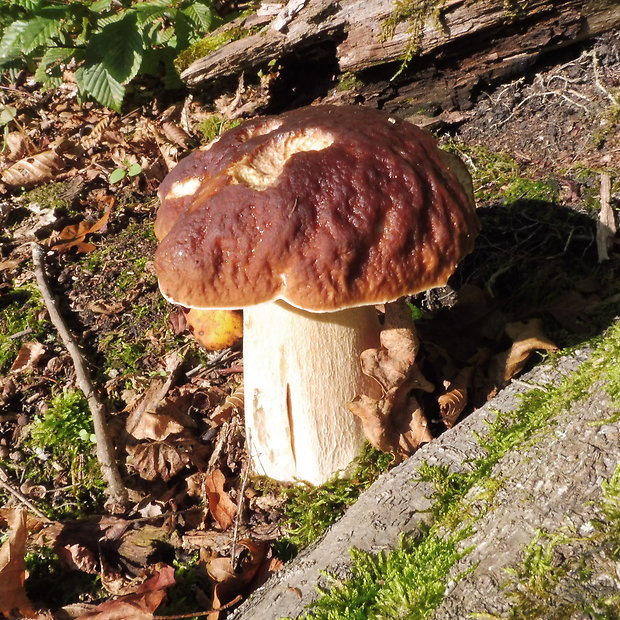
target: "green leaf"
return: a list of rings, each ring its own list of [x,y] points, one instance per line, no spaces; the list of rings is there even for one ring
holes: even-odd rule
[[[130,165],[127,172],[130,177],[133,177],[138,175],[141,174],[142,170],[141,165],[137,163],[135,163]]]
[[[202,33],[196,33],[201,34],[209,31],[212,25],[213,15],[211,8],[203,3],[197,2],[193,2],[182,11],[184,12]]]
[[[21,48],[19,42],[20,37],[28,25],[29,23],[25,21],[18,20],[11,23],[4,31],[2,37],[0,40],[0,60],[9,59],[21,55]]]
[[[34,75],[34,79],[42,84],[47,88],[58,86],[62,83],[62,73],[60,64],[67,61],[74,56],[75,49],[69,48],[49,48],[44,54]]]
[[[114,170],[109,176],[109,183],[112,184],[118,183],[120,181],[127,175],[127,170],[121,167]]]
[[[151,2],[141,2],[132,6],[132,8],[136,13],[138,17],[138,21],[141,23],[147,23],[164,16],[172,10],[170,4],[169,0],[156,0]]]
[[[92,97],[101,104],[114,110],[120,112],[121,107],[125,92],[124,86],[117,81],[108,71],[104,65],[100,63],[86,64],[78,69],[75,74],[76,81],[81,94]]]
[[[53,44],[53,37],[59,32],[61,24],[59,20],[41,17],[36,17],[30,20],[22,31],[19,37],[19,44],[21,48],[21,53],[26,55],[35,50],[41,47],[48,47]]]
[[[112,4],[112,0],[98,0],[89,5],[89,10],[95,13],[102,12],[106,11],[110,9]]]
[[[125,84],[132,80],[138,73],[143,55],[143,43],[141,34],[138,28],[136,15],[133,11],[128,13],[120,20],[106,25],[100,32],[92,36],[87,52],[87,58],[93,61],[98,61],[102,63],[109,74],[118,83]]]

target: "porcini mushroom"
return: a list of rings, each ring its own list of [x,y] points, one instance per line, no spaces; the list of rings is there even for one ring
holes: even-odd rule
[[[479,227],[470,193],[459,178],[463,170],[451,171],[447,158],[429,135],[409,123],[368,108],[343,106],[316,106],[247,121],[181,161],[162,183],[160,190],[161,205],[154,228],[160,241],[154,261],[161,291],[170,302],[192,308],[244,308],[245,425],[254,472],[282,480],[302,479],[318,485],[346,466],[358,454],[363,438],[358,420],[347,409],[347,403],[357,394],[377,390],[361,372],[359,356],[364,349],[378,346],[379,327],[375,305],[445,284],[461,258],[471,250]]]

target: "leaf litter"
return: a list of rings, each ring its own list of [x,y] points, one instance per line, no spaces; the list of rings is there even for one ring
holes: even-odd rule
[[[135,617],[152,618],[168,592],[175,591],[173,564],[198,557],[194,609],[211,610],[213,620],[281,565],[271,545],[281,534],[282,493],[260,494],[250,481],[244,490],[243,391],[238,387],[241,362],[237,344],[239,323],[225,335],[222,352],[206,352],[187,333],[201,337],[210,330],[211,317],[188,317],[161,303],[150,262],[155,244],[150,231],[156,205],[153,197],[161,179],[187,150],[200,143],[200,136],[180,115],[192,117],[196,124],[213,112],[196,100],[168,107],[158,98],[124,117],[88,104],[78,105],[70,91],[42,95],[28,80],[11,94],[0,95],[14,106],[20,130],[11,132],[6,153],[1,153],[0,222],[8,230],[0,258],[0,292],[12,294],[32,282],[27,244],[36,239],[54,251],[47,259],[62,306],[115,412],[109,422],[131,493],[132,509],[123,517],[103,515],[95,500],[77,510],[77,491],[68,482],[67,472],[27,445],[29,424],[45,413],[51,394],[75,381],[72,365],[52,334],[34,338],[11,331],[12,347],[0,388],[0,457],[13,486],[52,515],[53,524],[24,520],[14,495],[5,494],[8,513],[0,513],[0,523],[9,534],[0,553],[0,587],[9,584],[12,605],[26,614],[31,608],[46,609],[43,591],[28,599],[24,555],[27,549],[51,548],[64,570],[99,576],[104,590],[80,606],[82,617],[106,618]],[[356,403],[372,443],[400,460],[469,413],[545,352],[556,349],[546,329],[562,344],[570,343],[618,293],[613,276],[618,265],[617,249],[608,233],[604,242],[609,258],[596,273],[596,226],[581,213],[549,215],[526,205],[514,208],[486,204],[480,212],[484,227],[479,245],[460,270],[451,289],[408,300],[422,311],[411,332],[411,312],[392,325],[388,307],[380,347],[364,355],[364,370],[378,386],[378,393],[360,396]],[[110,173],[133,163],[143,172],[110,185]],[[573,178],[571,200],[578,202],[586,182]],[[612,226],[608,207],[604,214],[606,230]],[[19,292],[19,300],[30,299],[33,292]],[[135,352],[130,345],[140,341],[145,345]],[[38,189],[52,192],[42,199]]]

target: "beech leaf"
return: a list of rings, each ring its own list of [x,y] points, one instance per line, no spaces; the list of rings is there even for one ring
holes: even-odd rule
[[[234,522],[237,511],[237,506],[230,498],[228,494],[224,489],[226,478],[220,469],[216,469],[205,479],[205,486],[208,499],[208,507],[210,513],[222,530],[228,529]]]
[[[197,341],[208,350],[220,350],[234,345],[242,336],[242,316],[239,311],[225,310],[208,310],[191,308],[187,311],[185,317],[189,330]]]
[[[0,613],[9,617],[12,610],[16,610],[21,614],[28,616],[34,613],[24,589],[24,585],[26,577],[26,570],[24,557],[27,537],[27,514],[25,510],[15,509],[9,520],[10,533],[0,549]]]
[[[64,252],[74,248],[80,253],[85,253],[93,251],[96,247],[91,243],[85,242],[85,236],[98,232],[107,224],[114,201],[110,199],[109,203],[100,219],[95,222],[91,222],[83,221],[77,224],[66,226],[60,233],[56,242],[50,249],[59,252]]]

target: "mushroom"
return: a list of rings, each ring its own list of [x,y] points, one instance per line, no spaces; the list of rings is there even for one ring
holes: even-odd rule
[[[461,258],[472,250],[478,223],[463,163],[456,163],[438,148],[431,136],[409,123],[369,108],[349,106],[310,106],[282,114],[249,120],[184,158],[163,181],[159,191],[161,202],[154,229],[160,242],[154,259],[161,292],[171,302],[192,308],[244,309],[245,414],[248,446],[254,471],[282,481],[304,480],[318,485],[345,468],[358,453],[364,438],[359,421],[346,408],[356,394],[376,394],[379,386],[361,372],[360,352],[379,345],[379,325],[375,305],[445,284]]]

